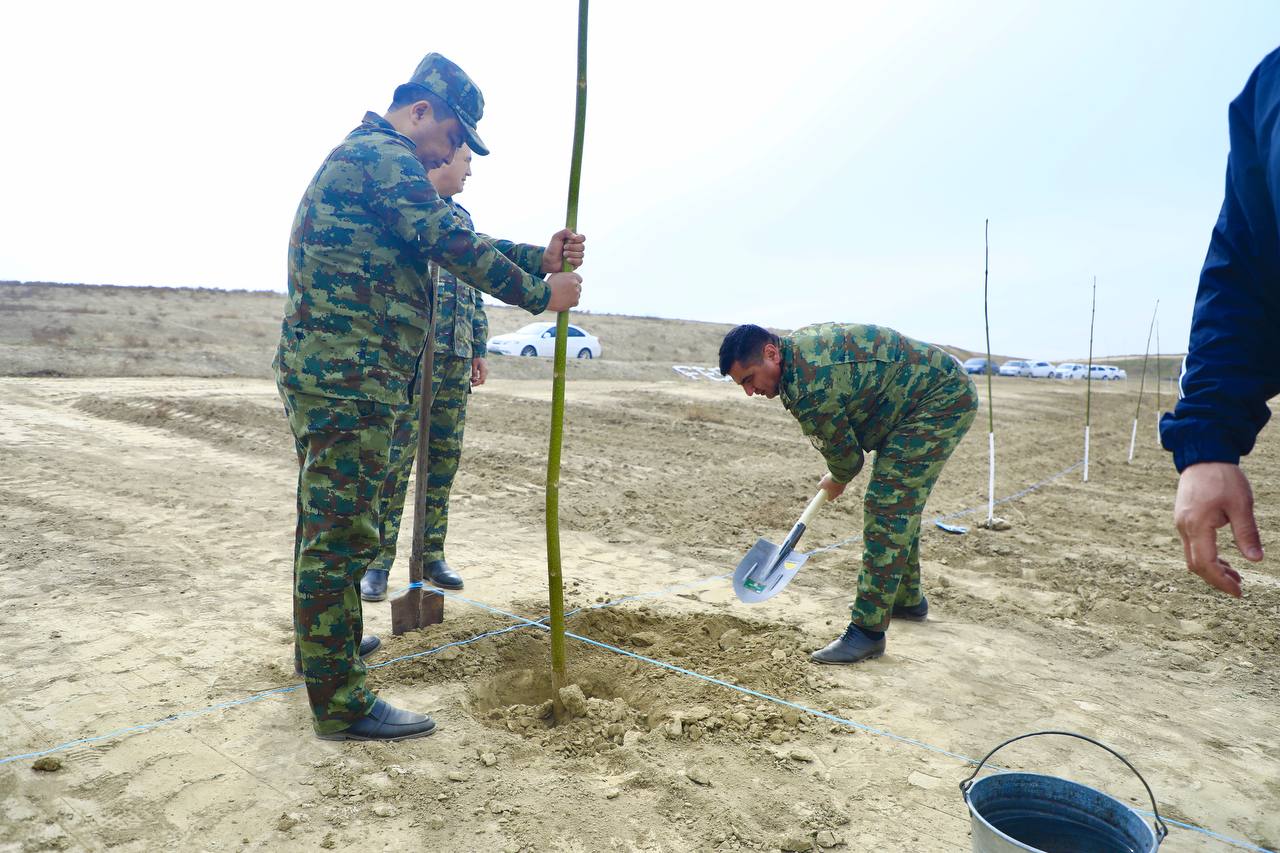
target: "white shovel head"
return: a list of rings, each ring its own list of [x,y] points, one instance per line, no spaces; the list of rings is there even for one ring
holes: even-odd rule
[[[778,561],[779,546],[760,538],[742,560],[733,575],[733,588],[738,599],[746,603],[758,603],[773,597],[784,589],[791,581],[807,559],[808,555],[801,552],[792,552],[782,561]]]

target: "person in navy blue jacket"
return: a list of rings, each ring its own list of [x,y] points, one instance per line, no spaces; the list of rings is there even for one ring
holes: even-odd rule
[[[1280,114],[1280,53],[1277,49],[1261,62],[1229,109],[1230,150],[1227,167],[1225,197],[1200,277],[1182,383],[1182,400],[1161,420],[1161,444],[1171,452],[1180,475],[1174,514],[1189,569],[1212,586],[1239,598],[1241,594],[1241,576],[1217,553],[1216,530],[1229,523],[1238,549],[1245,558],[1256,563],[1263,558],[1250,484],[1239,464],[1270,417],[1267,400],[1280,392]]]

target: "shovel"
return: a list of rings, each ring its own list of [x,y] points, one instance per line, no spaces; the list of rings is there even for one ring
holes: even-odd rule
[[[820,488],[780,547],[764,539],[759,539],[743,558],[733,575],[733,588],[739,600],[748,603],[757,603],[769,599],[784,589],[807,560],[809,554],[792,552],[815,513],[827,499],[827,492]]]
[[[433,381],[436,307],[435,302],[435,288],[433,279],[431,317],[423,355],[420,362],[419,373],[421,378],[420,409],[418,425],[418,443],[416,451],[413,527],[413,540],[409,571],[410,584],[406,590],[391,599],[392,634],[398,635],[443,621],[443,595],[435,589],[423,589],[423,556],[425,533],[426,495],[426,483],[429,476],[429,438],[433,397]]]

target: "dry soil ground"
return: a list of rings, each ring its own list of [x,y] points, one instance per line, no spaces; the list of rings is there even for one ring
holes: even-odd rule
[[[1137,382],[1096,387],[1090,483],[1074,472],[1000,509],[1012,530],[952,536],[929,527],[922,542],[930,621],[893,625],[887,656],[853,668],[816,668],[805,656],[843,629],[858,556],[857,543],[815,556],[785,594],[761,606],[740,605],[722,577],[758,536],[782,536],[814,489],[821,462],[778,403],[746,398],[731,386],[682,379],[643,358],[576,366],[570,383],[562,510],[569,605],[578,607],[681,585],[677,590],[571,616],[573,633],[892,734],[899,739],[841,724],[576,640],[569,645],[571,672],[589,698],[576,721],[553,729],[540,717],[548,652],[543,632],[523,626],[430,654],[422,652],[520,624],[470,601],[537,619],[546,613],[542,497],[549,386],[524,360],[495,361],[495,379],[473,397],[448,554],[467,579],[466,598],[447,602],[445,625],[393,638],[386,604],[367,606],[367,624],[386,641],[376,660],[372,683],[392,701],[432,712],[442,727],[433,738],[386,746],[316,741],[292,671],[289,588],[295,460],[273,385],[262,378],[18,376],[0,383],[0,760],[114,732],[53,754],[61,767],[39,772],[30,757],[0,764],[0,849],[770,850],[968,850],[968,819],[956,785],[971,769],[964,761],[1014,734],[1051,727],[1081,732],[1111,743],[1144,771],[1167,815],[1266,848],[1280,848],[1280,749],[1276,740],[1280,583],[1273,558],[1245,569],[1245,599],[1217,597],[1185,572],[1169,518],[1175,476],[1144,412],[1137,459],[1124,464]],[[1081,450],[1082,384],[997,379],[998,494],[1011,494],[1078,461]],[[1088,746],[1043,738],[1009,748],[1000,764],[1067,775],[1140,805],[1141,786],[1117,763]],[[986,481],[985,411],[938,484],[930,516],[984,504]],[[1280,439],[1273,426],[1248,461],[1267,543],[1280,523]],[[805,539],[812,547],[857,533],[860,509],[853,494],[824,509]],[[1180,852],[1241,849],[1192,830],[1175,828],[1164,849]],[[709,363],[718,327],[701,325],[671,343]],[[92,350],[71,319],[65,341]]]

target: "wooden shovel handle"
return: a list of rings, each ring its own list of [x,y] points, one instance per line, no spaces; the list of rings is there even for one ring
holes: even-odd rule
[[[818,510],[827,500],[827,492],[820,488],[815,496],[811,500],[799,519],[798,524],[808,526],[812,518]]]
[[[416,451],[413,527],[413,538],[409,572],[410,583],[420,585],[423,579],[423,560],[425,544],[426,489],[430,466],[429,451],[431,412],[433,401],[433,381],[437,282],[440,268],[432,263],[430,278],[430,298],[431,308],[425,347],[420,363],[419,373],[421,381],[420,403],[418,421],[418,439]]]

